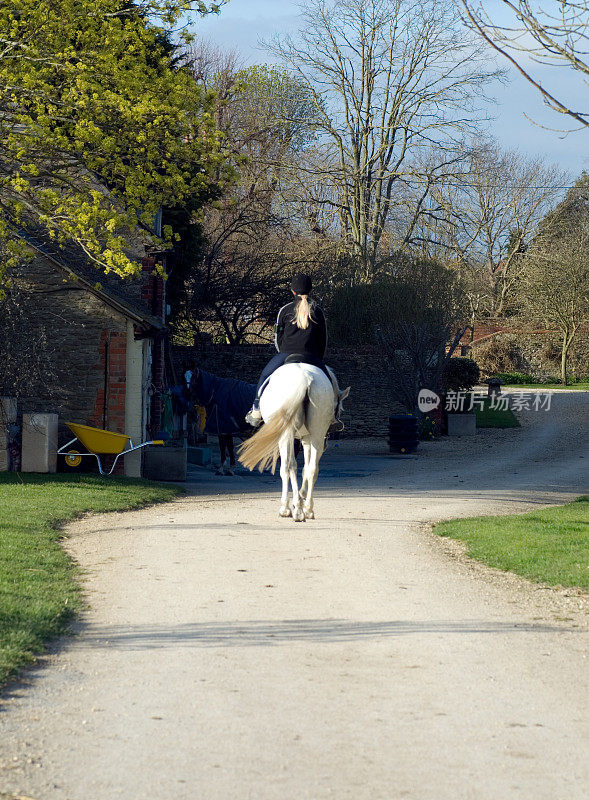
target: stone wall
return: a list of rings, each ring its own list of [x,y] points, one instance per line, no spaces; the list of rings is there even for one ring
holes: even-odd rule
[[[560,358],[561,336],[558,330],[549,330],[542,326],[523,323],[515,319],[506,319],[490,318],[475,322],[473,342],[470,341],[470,330],[464,336],[460,343],[468,346],[468,354],[476,360],[479,347],[492,352],[496,341],[498,350],[506,340],[513,343],[515,352],[521,362],[519,366],[502,371],[519,371],[529,373],[541,379],[551,376],[558,376],[560,369]],[[568,363],[569,370],[579,377],[583,377],[589,374],[589,324],[584,324],[578,332],[569,352]]]
[[[329,348],[326,360],[328,365],[334,369],[341,387],[351,386],[350,397],[345,401],[346,410],[343,416],[345,427],[342,437],[386,436],[389,416],[394,410],[391,405],[389,382],[379,353],[376,348],[353,349],[343,348]],[[174,347],[174,362],[178,380],[181,380],[182,364],[194,361],[197,366],[220,377],[236,378],[257,384],[260,372],[275,351],[274,345],[254,345],[234,346],[209,344],[201,348],[193,347]]]

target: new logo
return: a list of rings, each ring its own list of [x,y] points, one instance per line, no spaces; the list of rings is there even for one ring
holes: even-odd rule
[[[419,409],[422,413],[426,413],[437,408],[440,403],[440,397],[433,391],[426,389],[421,389],[418,395],[418,405]]]

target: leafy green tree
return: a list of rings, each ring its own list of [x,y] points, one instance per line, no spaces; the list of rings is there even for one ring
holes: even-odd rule
[[[22,224],[40,224],[57,240],[75,240],[102,269],[127,276],[137,267],[126,255],[126,234],[140,225],[150,228],[159,208],[189,198],[204,198],[218,175],[223,158],[212,114],[213,99],[178,65],[165,30],[191,9],[203,14],[213,6],[172,0],[146,0],[132,4],[121,0],[15,0],[0,6],[0,240],[5,264],[21,256],[15,231]],[[167,227],[163,238],[169,241],[173,233]]]

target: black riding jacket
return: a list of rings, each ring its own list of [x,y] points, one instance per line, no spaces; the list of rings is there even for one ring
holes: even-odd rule
[[[327,331],[326,322],[323,310],[316,304],[312,310],[311,317],[307,329],[299,329],[294,320],[297,301],[293,301],[282,307],[279,312],[275,329],[275,342],[277,350],[281,353],[310,355],[320,359],[324,358],[327,341]]]

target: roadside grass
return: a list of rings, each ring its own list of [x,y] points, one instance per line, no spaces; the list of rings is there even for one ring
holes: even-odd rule
[[[0,687],[22,666],[33,661],[48,639],[65,632],[69,622],[81,607],[81,589],[75,578],[78,573],[75,565],[58,543],[63,537],[58,525],[84,513],[128,510],[170,500],[180,492],[180,488],[136,479],[114,478],[107,479],[92,475],[45,475],[0,473]]]
[[[492,567],[512,572],[534,581],[550,585],[581,588],[589,591],[589,496],[584,496],[572,502],[562,506],[548,508],[521,515],[494,517],[479,517],[447,521],[436,524],[434,530],[438,535],[467,542],[468,555]]]
[[[505,384],[503,388],[510,389],[523,389],[541,393],[544,389],[559,389],[572,390],[589,391],[589,382],[582,382],[564,385],[560,383],[540,384]]]
[[[491,402],[491,398],[485,398],[483,409],[475,408],[476,422],[477,428],[504,428],[519,427],[520,424],[513,412],[509,409],[492,409],[490,406]]]

